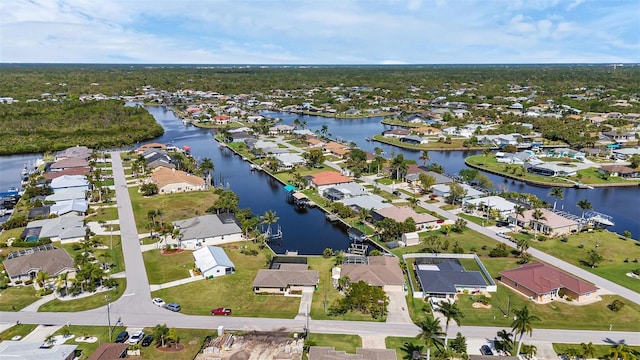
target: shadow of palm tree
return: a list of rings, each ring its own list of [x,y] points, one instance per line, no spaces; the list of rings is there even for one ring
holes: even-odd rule
[[[402,358],[404,360],[409,360],[420,359],[424,348],[424,346],[405,342],[403,346],[400,349],[404,354]],[[414,354],[420,354],[417,358]]]

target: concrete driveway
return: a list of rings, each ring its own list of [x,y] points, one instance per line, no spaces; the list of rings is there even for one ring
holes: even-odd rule
[[[386,294],[389,298],[389,304],[387,310],[387,318],[386,323],[392,323],[411,324],[413,323],[409,315],[404,291],[387,291]]]

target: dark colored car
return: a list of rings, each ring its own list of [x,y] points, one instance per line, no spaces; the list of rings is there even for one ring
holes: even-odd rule
[[[217,309],[212,309],[211,312],[212,315],[222,315],[227,316],[232,314],[232,310],[227,308],[215,308]]]
[[[492,356],[494,355],[491,349],[488,345],[483,345],[482,347],[481,345],[480,351],[483,355]]]
[[[181,311],[181,306],[179,304],[175,303],[170,303],[165,306],[165,308],[171,311],[177,312]]]
[[[394,194],[392,195],[401,196],[401,192],[397,190],[395,190],[392,192]]]
[[[129,336],[128,332],[126,331],[121,331],[116,338],[115,343],[124,343],[128,340]]]
[[[141,344],[144,347],[150,346],[153,341],[153,336],[151,335],[147,335],[142,339]]]

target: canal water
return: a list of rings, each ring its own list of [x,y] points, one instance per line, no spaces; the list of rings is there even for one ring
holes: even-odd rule
[[[219,148],[212,131],[184,125],[174,113],[162,107],[147,107],[149,111],[164,128],[165,132],[161,137],[148,141],[191,147],[191,152],[198,160],[207,157],[214,161],[216,185],[221,182],[239,195],[241,208],[251,208],[255,215],[261,215],[268,210],[276,211],[283,234],[282,240],[271,245],[276,252],[297,251],[301,254],[321,254],[326,247],[341,251],[348,247],[349,240],[344,228],[325,221],[323,212],[313,208],[305,212],[299,212],[285,200],[286,192],[281,184],[261,172],[251,172],[249,164],[229,151]],[[580,216],[580,211],[576,205],[579,200],[587,199],[593,206],[594,210],[613,216],[616,225],[609,229],[619,233],[630,230],[636,240],[640,237],[640,190],[636,187],[629,188],[565,189],[564,199],[558,201],[557,207]],[[376,147],[382,148],[387,156],[402,153],[405,157],[419,162],[420,152],[405,150],[379,143],[366,141],[365,137],[377,134],[390,127],[380,124],[381,118],[354,119],[344,120],[276,112],[262,112],[266,115],[283,119],[283,123],[291,125],[296,118],[306,123],[306,128],[315,131],[326,125],[333,138],[352,141],[364,150],[371,151]],[[0,157],[0,192],[11,186],[19,186],[20,171],[26,163],[32,162],[42,155],[32,154]],[[464,158],[477,153],[476,151],[429,151],[431,161],[443,165],[447,173],[456,173],[465,168]],[[548,196],[549,188],[532,186],[518,181],[507,180],[491,174],[487,174],[497,188],[507,190],[533,194],[551,203],[554,199]]]

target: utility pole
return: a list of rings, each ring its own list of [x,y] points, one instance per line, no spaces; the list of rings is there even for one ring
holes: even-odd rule
[[[113,250],[113,225],[110,225],[110,250]]]
[[[112,339],[112,334],[110,318],[110,304],[108,295],[105,295],[105,300],[107,303],[107,310],[108,322],[109,340],[111,343]]]
[[[309,308],[309,304],[307,304],[306,320],[305,335],[305,339],[309,339],[310,334],[309,323],[309,313],[310,309]]]

